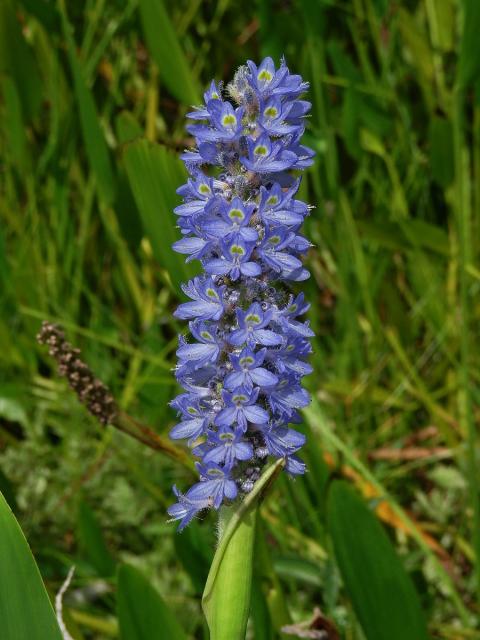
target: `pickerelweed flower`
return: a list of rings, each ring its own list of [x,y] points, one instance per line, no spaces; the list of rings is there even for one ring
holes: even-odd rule
[[[278,70],[270,57],[257,66],[250,60],[236,72],[233,82],[225,88],[213,81],[204,95],[205,104],[187,115],[196,122],[186,128],[196,139],[196,148],[181,155],[191,177],[178,191],[185,201],[175,209],[183,238],[173,245],[176,251],[201,262],[204,272],[182,288],[191,301],[179,305],[174,316],[189,321],[190,338],[180,337],[176,378],[184,390],[172,403],[180,419],[169,435],[174,439],[186,439],[198,461],[199,481],[184,494],[174,487],[178,502],[169,508],[168,514],[184,528],[198,512],[211,507],[216,509],[251,490],[269,456],[286,459],[286,471],[292,475],[305,473],[305,465],[296,454],[305,442],[305,436],[287,425],[300,421],[298,410],[310,403],[309,395],[301,385],[301,378],[312,371],[307,359],[311,351],[310,340],[313,334],[308,322],[297,320],[309,309],[302,293],[294,297],[289,288],[289,282],[301,282],[310,276],[300,260],[311,245],[299,232],[310,207],[295,197],[301,181],[293,172],[312,165],[314,152],[300,143],[310,103],[299,98],[309,87],[299,76],[290,73],[283,59]]]

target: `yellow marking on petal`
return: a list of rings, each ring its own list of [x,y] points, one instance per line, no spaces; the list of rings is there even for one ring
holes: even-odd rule
[[[247,323],[248,322],[254,323],[256,324],[260,323],[260,319],[258,315],[254,314],[248,314],[245,319]]]
[[[237,120],[235,116],[232,114],[226,114],[222,119],[222,123],[225,127],[230,126],[234,126],[237,124]]]
[[[242,210],[234,208],[229,211],[228,215],[232,220],[236,219],[237,220],[243,220],[245,216]]]
[[[271,106],[269,107],[267,107],[264,111],[264,115],[269,118],[274,118],[278,115],[278,111],[275,107]]]
[[[257,78],[262,81],[269,82],[272,80],[272,75],[268,70],[264,69],[258,74]]]
[[[266,204],[269,205],[275,205],[279,202],[279,198],[276,196],[271,196],[267,199]]]
[[[254,154],[257,155],[266,155],[268,151],[267,147],[264,145],[257,145],[254,150]]]

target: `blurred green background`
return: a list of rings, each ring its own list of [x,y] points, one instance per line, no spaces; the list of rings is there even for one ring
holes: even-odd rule
[[[480,269],[480,4],[477,0],[260,0],[248,3],[231,0],[85,0],[1,0],[0,19],[0,487],[26,533],[49,589],[56,593],[72,563],[78,568],[65,602],[70,631],[77,640],[118,638],[115,568],[120,561],[139,568],[193,638],[207,638],[200,608],[200,596],[216,538],[212,513],[179,536],[166,517],[173,482],[186,489],[189,471],[111,428],[101,428],[78,402],[35,337],[43,319],[59,322],[97,375],[110,387],[123,410],[165,436],[175,417],[167,405],[175,392],[172,374],[178,332],[184,329],[171,315],[179,299],[179,284],[193,273],[169,247],[175,238],[175,191],[186,176],[177,154],[189,145],[184,116],[212,78],[228,81],[244,60],[286,56],[288,66],[311,83],[312,112],[304,139],[318,154],[304,180],[300,196],[315,206],[305,231],[315,245],[307,260],[313,277],[301,287],[312,304],[310,318],[316,333],[312,362],[316,372],[306,381],[315,401],[305,414],[307,476],[293,482],[283,476],[263,508],[249,637],[269,640],[279,636],[281,625],[311,620],[316,606],[323,612],[316,620],[326,640],[416,640],[401,617],[381,623],[382,614],[396,608],[388,588],[375,589],[379,575],[406,580],[408,594],[423,611],[431,638],[478,638],[480,575],[475,549],[479,549],[478,472]],[[360,507],[364,506],[382,522],[383,533]],[[390,547],[397,549],[398,565],[389,558]]]

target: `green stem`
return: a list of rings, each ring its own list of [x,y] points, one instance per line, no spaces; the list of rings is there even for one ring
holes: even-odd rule
[[[210,630],[210,640],[244,640],[250,609],[251,590],[253,566],[255,532],[258,507],[256,505],[242,520],[236,528],[224,552],[220,569],[217,575],[214,597],[210,614],[207,618]],[[222,538],[233,515],[233,510],[228,507],[221,507],[218,524],[220,532],[219,547],[222,543]]]
[[[284,465],[284,461],[280,460],[265,471],[255,485],[254,490],[236,507],[223,507],[219,514],[219,543],[209,573],[202,600],[202,605],[210,632],[210,640],[244,640],[250,609],[255,533],[257,514],[261,500]]]

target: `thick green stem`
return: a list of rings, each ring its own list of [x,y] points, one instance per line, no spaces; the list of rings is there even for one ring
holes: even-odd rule
[[[210,640],[244,640],[250,609],[256,519],[260,503],[284,464],[284,460],[279,460],[265,471],[256,483],[253,491],[236,507],[224,507],[220,510],[219,521],[219,543],[212,563],[202,599],[202,605],[210,632]]]
[[[215,592],[210,605],[205,611],[210,631],[210,640],[244,640],[246,631],[250,608],[256,518],[258,507],[254,507],[238,524],[224,551],[222,560],[215,582]],[[220,537],[224,533],[233,514],[232,508],[222,507],[219,516]],[[219,540],[219,549],[222,543],[222,536]]]

